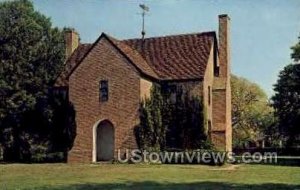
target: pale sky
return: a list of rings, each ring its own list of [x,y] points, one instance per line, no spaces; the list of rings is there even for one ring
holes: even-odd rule
[[[286,65],[291,62],[290,55],[290,47],[295,44],[300,33],[300,0],[162,0],[154,0],[150,1],[142,0],[61,0],[33,0],[35,8],[42,13],[51,18],[53,25],[60,27],[73,27],[79,32],[82,43],[91,43],[95,41],[103,31],[118,39],[136,38],[141,36],[141,18],[139,4],[144,3],[150,7],[150,11],[148,16],[146,16],[146,37],[176,34],[201,32],[214,30],[217,31],[218,27],[218,14],[228,14],[231,18],[231,32],[232,70],[233,74],[239,75],[259,84],[265,90],[270,97],[273,92],[273,84],[276,82],[279,71]]]

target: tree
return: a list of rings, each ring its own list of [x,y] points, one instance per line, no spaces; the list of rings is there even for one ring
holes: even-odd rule
[[[251,82],[246,79],[239,77],[233,75],[231,80],[232,90],[232,114],[233,136],[233,143],[234,147],[238,147],[243,146],[247,142],[256,142],[261,139],[265,138],[265,131],[268,131],[270,127],[276,124],[273,113],[273,110],[268,101],[268,97],[260,87],[256,84]]]
[[[287,146],[299,145],[300,129],[299,125],[300,121],[300,65],[295,63],[296,64],[291,64],[284,67],[284,69],[280,72],[278,80],[274,87],[275,94],[272,99],[274,108],[275,108],[275,112],[279,119],[279,123],[280,131],[283,133],[287,140]],[[295,62],[299,61],[300,55],[299,46],[300,48],[300,40],[296,45],[292,47],[293,53],[290,55]]]
[[[33,4],[27,0],[17,0],[15,1],[1,2],[0,5],[0,98],[0,130],[2,143],[4,147],[9,148],[13,151],[13,158],[16,160],[20,159],[21,135],[21,123],[25,122],[26,118],[26,113],[30,112],[34,110],[39,110],[38,114],[45,118],[50,118],[52,113],[48,108],[47,98],[49,93],[49,88],[62,68],[64,60],[64,43],[62,31],[52,26],[49,18],[34,10]]]
[[[299,64],[300,58],[300,36],[297,38],[299,39],[298,43],[297,43],[293,46],[290,48],[292,49],[291,58],[295,61],[293,62],[298,62]]]

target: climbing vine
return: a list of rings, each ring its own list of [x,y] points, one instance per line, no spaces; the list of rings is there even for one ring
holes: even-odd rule
[[[140,148],[155,151],[161,151],[171,149],[194,149],[205,148],[208,144],[207,136],[205,126],[205,113],[203,107],[203,102],[201,97],[191,96],[189,92],[185,92],[181,89],[177,89],[175,96],[168,92],[166,93],[159,85],[154,85],[151,90],[150,98],[146,98],[141,102],[140,111],[140,124],[136,130],[137,140]]]

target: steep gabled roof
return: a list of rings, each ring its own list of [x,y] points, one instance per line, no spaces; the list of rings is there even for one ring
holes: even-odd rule
[[[69,75],[78,64],[80,64],[80,62],[92,46],[92,44],[80,44],[72,54],[68,60],[67,60],[63,69],[61,73],[56,80],[55,85],[56,86],[67,86],[68,84],[68,77]]]
[[[158,75],[160,80],[171,80],[192,79],[196,79],[203,78],[210,53],[211,48],[215,38],[215,32],[208,32],[204,33],[189,34],[168,36],[161,37],[157,37],[142,39],[131,39],[122,41],[133,49],[140,53],[147,62]]]
[[[216,42],[216,36],[215,32],[203,32],[205,33],[200,33],[177,35],[139,39],[118,40],[103,33],[94,44],[81,44],[67,61],[63,71],[56,81],[55,86],[66,86],[68,83],[68,78],[71,74],[98,42],[104,37],[133,64],[138,71],[151,78],[159,80],[182,80],[203,79],[212,45]]]
[[[110,36],[106,35],[107,37],[118,49],[120,51],[135,65],[138,70],[146,75],[150,76],[150,77],[158,79],[158,76],[149,65],[141,55],[141,54],[124,43]]]

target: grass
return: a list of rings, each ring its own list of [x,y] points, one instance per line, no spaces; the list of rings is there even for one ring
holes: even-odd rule
[[[6,165],[0,165],[0,189],[36,189],[47,190],[52,189],[56,190],[65,189],[69,190],[76,189],[80,190],[91,189],[147,189],[300,189],[300,167],[275,166],[263,165],[246,165],[215,167],[211,166],[195,165],[149,165],[135,164],[137,165],[107,164],[73,165],[61,164],[8,164]]]

